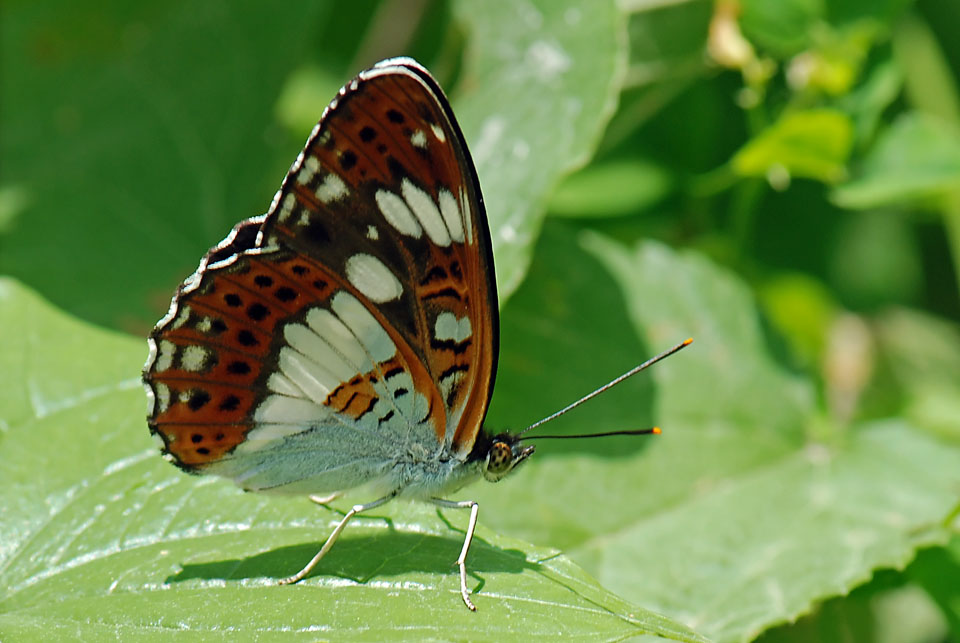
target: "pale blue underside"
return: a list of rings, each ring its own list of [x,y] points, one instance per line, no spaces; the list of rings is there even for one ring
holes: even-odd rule
[[[467,464],[465,455],[454,453],[447,445],[438,443],[435,435],[400,427],[394,422],[385,423],[379,430],[371,430],[341,415],[322,420],[302,432],[274,440],[256,451],[238,450],[203,469],[203,473],[228,477],[246,490],[290,494],[319,494],[345,490],[371,483],[384,494],[397,490],[401,495],[424,498],[441,497],[476,479],[480,473],[480,463]]]

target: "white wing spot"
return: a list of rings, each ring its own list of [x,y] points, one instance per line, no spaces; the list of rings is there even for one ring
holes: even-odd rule
[[[309,423],[322,419],[330,413],[325,407],[317,405],[312,401],[276,395],[271,395],[258,406],[255,413],[255,422],[267,424],[276,424],[295,425],[295,429],[290,433],[297,433],[308,428]]]
[[[311,182],[315,176],[320,166],[317,158],[311,155],[306,158],[301,169],[298,173],[296,179],[299,184],[304,185]]]
[[[284,336],[291,350],[289,356],[281,348],[280,365],[284,375],[309,396],[322,401],[328,393],[341,383],[348,380],[356,374],[358,365],[351,362],[348,356],[355,357],[358,353],[362,358],[362,352],[356,349],[346,355],[338,353],[334,348],[340,348],[323,335],[316,332],[314,328],[295,323],[291,323],[284,327]],[[296,357],[297,353],[306,359],[309,364]],[[319,391],[317,386],[322,387],[326,391]]]
[[[401,283],[387,266],[375,256],[364,253],[359,253],[350,257],[346,262],[345,271],[347,278],[351,284],[372,301],[376,303],[381,303],[399,298],[403,291]]]
[[[157,408],[159,413],[163,413],[167,411],[169,407],[171,394],[168,386],[163,383],[155,383],[155,390],[157,401]]]
[[[336,314],[358,339],[374,362],[378,363],[387,361],[396,354],[397,349],[387,333],[371,313],[352,295],[344,291],[340,291],[333,296],[331,301],[333,310]]]
[[[471,244],[474,242],[473,236],[472,213],[465,188],[461,186],[460,195],[460,201],[462,209],[462,220],[465,224],[466,243]]]
[[[199,372],[203,371],[210,358],[210,352],[206,347],[198,345],[189,345],[184,348],[181,354],[180,363],[183,370],[194,372]]]
[[[461,212],[456,200],[452,193],[445,189],[441,189],[439,195],[440,210],[451,237],[455,242],[464,243],[464,231]]]
[[[322,403],[333,389],[341,383],[342,379],[323,366],[299,351],[305,343],[305,338],[301,337],[295,341],[291,341],[291,345],[299,348],[292,348],[288,346],[281,347],[278,363],[280,369],[285,377],[305,394],[306,398],[318,403]],[[289,340],[294,339],[295,331],[299,331],[305,335],[314,335],[309,329],[299,324],[290,324],[285,327],[285,337]]]
[[[176,352],[176,345],[168,340],[162,340],[159,345],[158,356],[155,362],[154,368],[155,372],[162,372],[168,370],[172,365],[173,359]]]
[[[281,424],[267,424],[259,425],[246,436],[245,440],[241,445],[243,452],[247,452],[256,451],[268,445],[271,441],[300,433],[310,428],[309,424],[305,423],[301,425]]]
[[[397,195],[389,191],[382,189],[377,191],[375,198],[380,209],[386,219],[396,230],[402,234],[416,238],[421,238],[422,230],[405,202]]]
[[[448,340],[452,340],[458,344],[468,338],[472,335],[472,327],[469,317],[465,317],[458,319],[452,312],[444,312],[437,316],[434,329],[436,339],[443,341]]]
[[[292,213],[295,202],[295,197],[292,192],[284,197],[278,217],[279,223],[285,223]]]
[[[368,239],[375,241],[379,239],[379,232],[377,228],[373,225],[369,225],[367,229],[367,233],[366,235]]]
[[[270,375],[267,382],[268,389],[273,392],[293,397],[303,397],[303,392],[286,377],[280,373],[275,372]]]
[[[417,129],[410,137],[410,143],[416,147],[423,148],[427,148],[427,139],[425,134],[423,130]]]
[[[465,372],[457,370],[443,378],[438,382],[440,390],[440,392],[444,399],[447,399],[456,386],[465,378]]]
[[[340,176],[330,173],[325,176],[323,181],[317,189],[315,193],[317,198],[324,204],[346,197],[350,192],[348,187]]]
[[[429,194],[413,184],[410,180],[405,178],[402,182],[402,193],[410,209],[415,215],[433,243],[440,246],[450,246],[451,238],[437,205]]]
[[[179,311],[176,318],[171,326],[171,330],[176,330],[183,326],[185,322],[186,322],[190,315],[191,311],[189,306],[183,306]]]
[[[372,366],[359,342],[347,326],[335,315],[331,311],[321,308],[313,308],[308,312],[306,320],[310,328],[325,341],[334,355],[334,359],[345,364],[343,372],[336,371],[343,376],[342,381],[347,381],[356,373],[368,371]]]
[[[446,140],[446,136],[443,130],[439,125],[435,124],[431,124],[431,129],[436,138],[443,144]]]
[[[197,322],[196,326],[196,330],[204,334],[209,333],[212,329],[212,320],[210,316],[206,316]]]

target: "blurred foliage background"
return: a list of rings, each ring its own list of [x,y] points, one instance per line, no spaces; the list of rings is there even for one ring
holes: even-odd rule
[[[960,44],[960,3],[953,0],[623,0],[615,2],[309,2],[270,7],[254,2],[14,2],[3,4],[0,115],[0,270],[78,320],[141,338],[163,313],[176,286],[237,220],[262,212],[326,103],[349,77],[385,57],[411,54],[430,69],[450,94],[478,166],[494,238],[503,319],[501,372],[488,423],[497,428],[532,422],[673,342],[693,334],[696,343],[648,379],[637,379],[557,422],[557,431],[664,425],[662,445],[613,440],[547,445],[510,486],[478,489],[483,525],[538,544],[560,547],[614,592],[716,639],[926,641],[960,640]],[[10,359],[0,375],[0,449],[31,419],[17,400],[33,399],[29,367]],[[17,353],[20,329],[7,325],[0,355]],[[3,320],[35,323],[7,298]]]

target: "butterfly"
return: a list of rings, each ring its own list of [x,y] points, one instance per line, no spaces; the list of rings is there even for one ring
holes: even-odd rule
[[[482,428],[497,370],[499,318],[491,239],[478,178],[462,133],[442,89],[425,68],[407,57],[384,60],[350,80],[325,110],[265,214],[242,221],[203,257],[198,269],[179,286],[168,311],[148,337],[149,356],[142,375],[148,399],[148,426],[166,458],[185,472],[226,477],[247,491],[308,495],[336,493],[368,484],[378,499],[351,507],[315,556],[300,572],[279,582],[294,583],[305,577],[328,551],[351,518],[401,496],[471,512],[459,559],[460,595],[469,610],[476,610],[467,588],[466,561],[479,514],[476,501],[450,501],[447,496],[476,479],[500,480],[535,452],[518,433],[490,434]]]

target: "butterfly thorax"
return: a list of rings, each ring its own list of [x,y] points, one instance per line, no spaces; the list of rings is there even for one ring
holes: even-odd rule
[[[513,470],[534,452],[534,447],[521,445],[519,437],[509,433],[493,435],[481,430],[478,434],[474,447],[466,456],[443,445],[438,452],[428,452],[416,443],[408,445],[403,453],[399,454],[378,486],[385,492],[397,490],[397,495],[415,498],[443,497],[458,490],[482,477],[490,482],[497,482]]]

